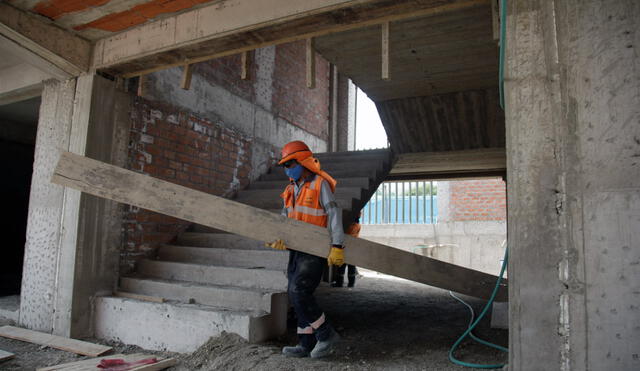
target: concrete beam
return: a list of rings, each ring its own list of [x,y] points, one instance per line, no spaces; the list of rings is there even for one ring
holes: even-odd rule
[[[346,30],[408,18],[423,16],[477,6],[486,6],[486,0],[433,0],[420,2],[405,0],[391,2],[383,0],[265,0],[258,2],[247,0],[227,0],[223,6],[217,3],[143,25],[98,41],[94,50],[93,68],[104,69],[113,74],[128,77],[144,74],[162,69],[211,59],[271,45],[300,40]]]
[[[0,34],[49,62],[70,76],[77,76],[89,70],[91,54],[91,45],[89,41],[78,37],[54,25],[46,23],[37,17],[17,9],[3,2],[0,6]]]
[[[0,105],[7,104],[41,95],[43,81],[52,78],[52,76],[26,63],[12,66],[0,70]]]
[[[506,174],[506,150],[503,148],[493,148],[489,149],[485,149],[458,151],[434,152],[406,153],[399,155],[397,160],[389,174],[388,179],[414,178],[429,178],[436,179],[441,178],[462,177],[466,175],[481,176],[493,176]]]
[[[328,256],[330,241],[326,229],[306,223],[286,218],[280,215],[164,181],[70,153],[63,153],[52,182],[115,201],[129,204],[206,226],[264,241],[283,239],[289,248],[322,257]],[[486,298],[490,295],[497,277],[433,259],[413,254],[365,240],[346,236],[345,258],[347,262],[384,273],[477,297]],[[503,286],[497,300],[506,301],[506,291]]]

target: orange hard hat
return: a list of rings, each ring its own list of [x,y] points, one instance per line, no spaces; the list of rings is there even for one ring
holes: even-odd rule
[[[308,146],[302,141],[293,141],[286,144],[282,149],[281,158],[278,164],[282,164],[288,161],[293,159],[299,162],[307,158],[312,156],[312,153]]]

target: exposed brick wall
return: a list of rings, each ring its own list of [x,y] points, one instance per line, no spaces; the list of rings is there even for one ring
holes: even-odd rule
[[[452,181],[450,184],[450,219],[453,221],[489,221],[506,220],[506,187],[505,182],[500,179],[482,179],[478,180]]]
[[[248,58],[249,62],[248,67],[248,78],[244,80],[241,79],[241,54],[223,57],[200,63],[194,64],[193,72],[205,78],[209,83],[219,86],[232,93],[248,101],[255,103],[255,91],[254,86],[257,66],[252,61],[253,52],[248,52]]]
[[[306,87],[305,41],[299,41],[290,43],[278,45],[276,49],[276,60],[274,76],[274,85],[273,108],[276,114],[293,124],[325,140],[328,140],[329,94],[329,63],[316,53],[316,86],[313,90]]]
[[[195,116],[189,112],[170,105],[136,99],[131,116],[132,125],[129,147],[129,168],[135,171],[215,195],[228,196],[238,189],[246,186],[249,181],[251,146],[251,139],[211,121]],[[124,226],[125,242],[124,264],[130,264],[138,257],[149,253],[160,244],[171,242],[181,232],[192,223],[142,209],[129,206],[126,211]]]

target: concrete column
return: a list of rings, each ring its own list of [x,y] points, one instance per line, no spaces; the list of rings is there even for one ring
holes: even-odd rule
[[[113,82],[88,74],[65,82],[47,81],[44,86],[35,149],[35,157],[30,199],[20,307],[20,324],[25,327],[66,336],[91,335],[91,298],[98,293],[112,291],[116,282],[121,219],[118,206],[114,203],[88,196],[50,183],[51,176],[59,157],[60,151],[70,151],[123,166],[125,162],[129,128],[128,97],[117,98]]]
[[[507,41],[506,125],[508,168],[508,215],[510,298],[510,370],[640,370],[640,289],[640,162],[640,59],[636,50],[640,45],[640,5],[634,0],[517,0],[508,2]]]
[[[76,82],[74,78],[63,82],[49,80],[44,83],[35,148],[32,180],[29,207],[20,306],[20,325],[40,331],[51,332],[53,328],[53,310],[56,297],[56,286],[59,259],[64,188],[50,183],[51,176],[59,157],[59,149],[68,149]]]

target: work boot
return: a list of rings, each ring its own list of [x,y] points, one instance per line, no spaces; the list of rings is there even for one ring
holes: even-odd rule
[[[299,344],[295,346],[287,346],[283,347],[282,352],[282,353],[285,357],[302,358],[307,357],[310,355],[310,351],[300,344]]]
[[[313,349],[309,355],[313,358],[321,358],[326,356],[333,352],[337,344],[340,340],[339,334],[331,327],[326,323],[322,326],[326,325],[328,326],[326,338],[322,340],[318,337],[318,341]]]
[[[292,357],[299,358],[308,357],[311,349],[313,349],[316,343],[316,338],[314,334],[298,334],[298,339],[299,343],[295,346],[287,346],[283,348],[282,353],[287,357]]]

